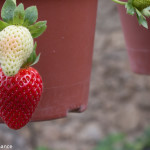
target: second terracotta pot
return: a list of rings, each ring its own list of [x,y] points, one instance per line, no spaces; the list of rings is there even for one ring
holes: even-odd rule
[[[150,75],[150,29],[148,29],[148,30],[138,24],[138,22],[136,16],[131,16],[127,14],[125,9],[124,6],[122,6],[118,5],[118,8],[120,16],[122,27],[123,30],[126,43],[126,47],[128,52],[130,63],[132,71],[139,74]],[[148,22],[150,28],[150,19],[148,19]],[[125,1],[127,0],[123,0]]]

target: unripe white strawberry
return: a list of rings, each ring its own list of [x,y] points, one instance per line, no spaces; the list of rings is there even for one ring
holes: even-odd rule
[[[31,35],[31,34],[27,28],[22,26],[11,25],[7,27],[0,32],[0,59],[1,67],[5,75],[10,76],[17,74],[23,64],[27,59],[29,57],[33,50],[33,39]]]

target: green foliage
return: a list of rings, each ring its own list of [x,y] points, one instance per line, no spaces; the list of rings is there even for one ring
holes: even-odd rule
[[[150,7],[148,7],[142,10],[142,14],[145,16],[150,17]]]
[[[33,38],[37,38],[38,37],[45,31],[47,27],[46,24],[48,22],[44,21],[40,21],[36,23],[35,24],[28,27],[29,30]]]
[[[32,6],[24,10],[24,5],[22,3],[17,6],[16,5],[16,0],[6,0],[2,8],[1,14],[3,21],[0,22],[0,31],[2,30],[9,25],[20,25],[24,26],[29,29],[34,39],[35,38],[39,37],[46,29],[47,27],[47,21],[40,21],[36,23],[36,22],[38,18],[38,11],[36,6]]]
[[[25,13],[24,9],[24,5],[22,3],[17,6],[19,7],[16,7],[16,9],[14,11],[13,24],[22,25],[24,22]]]
[[[146,28],[148,28],[148,24],[146,18],[147,17],[149,16],[146,16],[146,12],[145,14],[141,13],[144,12],[140,10],[133,5],[133,0],[128,0],[128,1],[125,6],[127,10],[127,12],[129,15],[133,15],[136,14],[139,24]]]
[[[148,24],[146,20],[146,16],[145,18],[144,15],[137,9],[135,9],[137,18],[140,25],[141,25],[146,28],[148,28]]]
[[[28,8],[25,10],[25,15],[24,26],[28,26],[33,24],[37,21],[38,17],[38,11],[36,6],[32,6]]]
[[[33,6],[29,7],[25,10],[24,11],[24,6],[21,2],[17,7],[16,2],[16,0],[6,0],[2,8],[1,12],[1,16],[3,20],[0,20],[0,31],[1,31],[6,28],[6,27],[10,25],[23,26],[27,28],[30,32],[33,38],[36,38],[40,36],[46,30],[47,26],[47,21],[42,21],[36,22],[38,18],[38,11],[36,6]],[[30,56],[23,65],[22,67],[31,66],[35,64],[39,61],[40,57],[40,53],[37,57],[36,52],[36,47],[37,45],[36,42],[32,53]]]
[[[6,0],[2,8],[1,12],[1,16],[4,21],[8,23],[13,23],[13,19],[14,11],[16,7],[16,5],[13,0]]]
[[[25,68],[27,66],[32,66],[36,64],[36,62],[37,64],[40,58],[40,54],[37,56],[36,52],[37,44],[36,42],[33,49],[33,51],[30,56],[27,60],[22,66],[22,68]]]
[[[0,31],[1,31],[8,26],[9,26],[9,24],[1,20],[0,21]]]
[[[131,142],[130,140],[130,142],[126,139],[125,135],[119,133],[117,134],[113,134],[108,136],[95,147],[94,150],[150,150],[150,128],[148,128],[148,129],[144,131],[144,133],[133,141]]]
[[[127,14],[132,15],[134,15],[134,13],[137,17],[137,19],[139,23],[139,25],[141,25],[146,28],[148,29],[148,24],[146,18],[146,17],[150,17],[150,10],[149,3],[148,1],[144,2],[145,1],[128,0],[129,1],[125,2],[118,0],[111,0],[119,4],[124,5],[125,5],[126,11],[127,9]],[[139,7],[140,6],[142,7]]]
[[[127,9],[127,13],[131,15],[134,15],[135,11],[134,6],[133,8],[132,3],[129,2],[125,4],[125,8]]]

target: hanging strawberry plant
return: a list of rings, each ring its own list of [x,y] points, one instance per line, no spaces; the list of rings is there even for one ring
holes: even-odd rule
[[[116,0],[112,0],[118,4],[119,5],[117,5],[123,30],[126,43],[126,46],[128,53],[130,64],[132,71],[139,74],[150,75],[150,46],[149,42],[150,36],[150,28],[149,30],[150,24],[150,0],[120,0],[122,1]]]
[[[150,0],[129,0],[126,2],[121,1],[117,0],[111,0],[121,5],[125,5],[126,11],[127,9],[127,14],[132,15],[136,14],[139,24],[146,28],[148,28],[148,23],[147,25],[146,17],[150,17]]]
[[[17,6],[15,1],[11,0],[6,0],[2,8],[1,15],[2,19],[4,19],[0,21],[0,61],[1,65],[0,72],[0,115],[3,120],[10,128],[15,129],[20,129],[30,121],[31,117],[37,106],[41,96],[42,92],[43,85],[42,83],[42,79],[39,73],[33,68],[31,66],[35,64],[39,61],[40,55],[36,56],[36,51],[37,43],[34,44],[34,38],[38,37],[45,31],[46,27],[46,21],[42,21],[36,22],[38,18],[38,12],[35,6],[30,7],[24,10],[24,6],[22,3]]]
[[[20,78],[19,81],[26,81],[29,86],[33,83],[35,85],[33,90],[36,89],[36,84],[38,87],[41,85],[40,78],[34,70],[38,70],[42,78],[43,87],[38,89],[40,97],[40,91],[42,91],[41,99],[30,120],[27,119],[23,122],[32,121],[44,121],[66,117],[69,112],[83,112],[87,108],[89,91],[89,87],[93,52],[94,38],[96,21],[97,5],[97,0],[81,0],[83,1],[71,0],[56,1],[52,0],[46,1],[47,0],[39,1],[24,1],[25,13],[24,18],[24,22],[22,26],[28,29],[32,37],[37,37],[42,34],[46,27],[46,23],[45,21],[34,23],[37,18],[37,8],[33,5],[36,5],[38,9],[38,20],[47,20],[49,24],[46,31],[41,37],[36,39],[38,45],[36,49],[36,43],[33,44],[33,50],[29,58],[25,61],[21,61],[19,60],[21,68],[17,70],[17,71],[11,68],[10,70],[6,68],[5,71],[0,71],[3,76],[3,81],[5,78],[5,76],[9,78],[14,78],[12,80],[18,79],[19,75],[25,78]],[[14,5],[13,1],[9,1],[12,9],[10,11],[14,11],[14,7],[19,7]],[[5,120],[10,115],[1,117],[0,122],[6,122]],[[36,74],[39,82],[35,84],[34,77]],[[27,88],[22,91],[25,93],[27,89],[32,92],[32,90]],[[1,7],[5,0],[0,1],[0,5]],[[35,69],[25,66],[31,66],[34,64]],[[16,104],[14,106],[13,104],[8,108],[15,108]],[[25,110],[26,110],[28,105],[23,104]],[[10,87],[17,87],[19,83],[16,81],[17,85]],[[33,79],[29,85],[28,80]],[[28,69],[27,73],[25,73],[24,69]],[[10,100],[11,104],[14,100],[13,98]],[[0,105],[3,111],[4,105]],[[17,3],[22,2],[22,0],[18,0]],[[35,101],[31,105],[36,105]],[[39,59],[40,56],[40,62],[36,63]],[[7,91],[8,94],[12,92],[8,89],[10,92]],[[4,102],[4,99],[1,99],[1,102]],[[35,55],[36,53],[40,54],[42,55]],[[30,97],[33,94],[29,93]],[[2,31],[8,27],[6,26]],[[3,22],[9,23],[3,20]],[[21,58],[25,60],[25,57]],[[19,73],[15,74],[15,71]],[[32,93],[36,95],[38,93]],[[34,13],[32,11],[34,8]],[[9,96],[5,94],[6,97]],[[20,96],[17,94],[18,98]],[[2,85],[5,86],[5,83]],[[17,113],[14,114],[17,116]],[[21,116],[21,113],[18,115]],[[15,124],[15,121],[12,122]]]

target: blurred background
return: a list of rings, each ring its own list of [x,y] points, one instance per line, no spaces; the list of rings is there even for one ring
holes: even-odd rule
[[[125,134],[128,141],[135,141],[136,138],[142,135],[144,130],[149,127],[150,121],[150,78],[146,76],[140,76],[133,73],[130,71],[123,35],[120,24],[118,13],[114,3],[110,0],[99,0],[95,39],[95,43],[93,61],[93,65],[90,90],[89,103],[88,109],[83,114],[69,114],[67,118],[45,122],[31,123],[29,124],[21,130],[17,131],[12,131],[2,124],[0,126],[0,144],[12,144],[14,150],[38,150],[36,149],[45,150],[90,150],[117,150],[117,148],[107,148],[109,142],[112,144],[119,140],[122,140],[122,134]],[[102,149],[99,145],[99,143],[103,143],[106,142],[106,147]],[[150,150],[150,149],[146,148],[136,150]],[[150,139],[150,133],[148,133],[148,139]],[[111,134],[115,134],[115,136],[108,136]],[[130,149],[134,150],[134,148]]]

